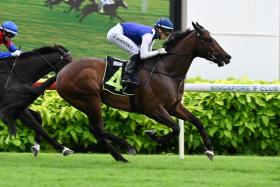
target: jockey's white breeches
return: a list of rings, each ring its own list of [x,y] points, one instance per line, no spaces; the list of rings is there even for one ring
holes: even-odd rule
[[[107,39],[114,44],[132,55],[137,54],[138,54],[140,50],[139,46],[134,43],[131,39],[125,36],[123,30],[122,26],[118,23],[118,24],[109,30],[107,34]]]

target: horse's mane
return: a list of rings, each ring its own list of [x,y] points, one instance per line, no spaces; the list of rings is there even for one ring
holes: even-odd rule
[[[195,30],[188,29],[184,31],[177,31],[173,33],[172,34],[169,39],[169,40],[164,43],[163,46],[163,47],[167,49],[173,46],[179,41],[183,38],[184,38],[194,31]]]
[[[56,51],[56,48],[52,46],[46,46],[39,48],[35,48],[31,51],[23,52],[24,53],[20,54],[20,58],[30,58],[28,57],[33,56],[37,53],[38,53],[42,55],[52,52]],[[2,59],[0,59],[4,61],[7,60],[18,58],[19,57],[7,57]]]
[[[21,54],[20,56],[24,58],[27,58],[36,54],[37,53],[41,54],[42,55],[52,52],[54,52],[56,49],[52,46],[46,46],[39,48],[35,48],[31,51],[28,51]]]

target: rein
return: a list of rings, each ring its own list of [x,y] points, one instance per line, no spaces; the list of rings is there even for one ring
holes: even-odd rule
[[[185,79],[185,75],[184,77],[178,76],[175,74],[171,74],[163,72],[157,71],[155,71],[156,64],[155,64],[152,69],[152,70],[143,66],[143,69],[151,71],[151,72],[147,80],[145,81],[147,82],[149,81],[152,75],[152,73],[161,74],[172,78],[177,80],[181,81]],[[147,84],[146,82],[145,86]]]
[[[157,71],[153,71],[150,73],[154,72],[158,74],[160,74],[168,76],[177,80],[181,81],[185,79],[185,75],[184,77],[180,76],[178,76],[175,74],[171,74],[164,72]],[[168,56],[169,55],[173,55],[183,57],[189,57],[193,56],[190,54],[181,54],[170,52],[168,52],[164,55]],[[154,70],[157,63],[156,63],[153,68],[153,70]]]
[[[179,76],[175,74],[171,74],[164,72],[156,71],[155,69],[158,62],[158,60],[154,65],[152,69],[146,68],[148,67],[143,66],[143,69],[149,70],[150,72],[149,77],[146,79],[144,89],[146,89],[148,83],[151,78],[151,77],[153,73],[160,74],[170,77],[179,81],[181,81],[185,79],[185,76],[181,77],[183,76]],[[169,55],[173,55],[185,57],[189,57],[193,55],[187,54],[180,54],[168,52],[169,53],[165,54],[166,56]]]
[[[20,77],[16,76],[17,75],[13,73],[16,63],[17,60],[19,56],[17,56],[14,61],[13,64],[13,65],[9,74],[7,81],[5,83],[4,88],[7,89],[12,75],[14,75],[23,81],[29,84],[33,84],[32,83]],[[44,62],[48,64],[57,74],[58,72],[58,71],[46,58],[36,51],[34,51],[32,52],[42,58]],[[61,58],[64,58],[62,54]],[[69,53],[65,54],[68,55],[69,55]]]
[[[9,74],[7,81],[5,83],[4,87],[5,89],[8,88],[8,85],[10,81],[10,79],[13,73],[14,67],[15,69],[16,62],[19,56],[17,56],[14,61],[13,64],[13,65]]]
[[[193,55],[187,54],[180,54],[169,52],[168,51],[166,55],[173,55],[177,56],[188,57]]]
[[[38,56],[42,58],[44,62],[46,62],[57,74],[58,72],[58,71],[46,58],[36,51],[34,51],[32,52],[38,55]]]

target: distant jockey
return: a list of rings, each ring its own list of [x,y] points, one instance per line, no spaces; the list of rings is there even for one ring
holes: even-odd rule
[[[0,28],[0,45],[4,44],[7,48],[10,51],[8,52],[1,52],[0,50],[0,58],[4,58],[14,56],[19,56],[22,52],[13,44],[12,39],[14,37],[18,34],[18,30],[17,26],[14,22],[10,21],[5,21]]]
[[[114,4],[114,1],[112,0],[101,0],[101,2],[100,13],[104,13],[104,7],[105,5],[109,5]]]

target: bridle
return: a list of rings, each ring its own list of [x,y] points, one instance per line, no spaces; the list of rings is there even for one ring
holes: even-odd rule
[[[163,72],[156,71],[155,69],[158,62],[156,62],[151,70],[150,74],[147,80],[146,81],[144,88],[146,88],[147,84],[151,77],[153,73],[157,73],[165,75],[173,78],[179,81],[181,81],[185,79],[185,76],[179,76],[175,74],[171,74]],[[187,58],[194,56],[191,54],[182,54],[178,53],[170,52],[167,51],[167,53],[160,56],[166,56],[173,55],[182,57]],[[204,40],[201,36],[201,33],[195,30],[193,31],[196,31],[195,35],[199,42],[203,45],[208,48],[205,43],[205,38]],[[216,57],[210,52],[209,51],[207,55],[210,57],[207,59],[213,59]]]
[[[69,51],[65,53],[65,51],[64,51],[60,48],[58,47],[60,46],[55,45],[55,47],[59,52],[61,54],[60,59],[65,61],[69,61],[66,59],[68,59],[70,55],[70,51]],[[44,62],[48,64],[52,69],[53,70],[54,70],[57,74],[59,70],[57,70],[57,68],[53,65],[43,56],[35,50],[33,50],[33,53],[37,55],[42,58]]]
[[[202,36],[201,38],[201,33],[195,30],[193,31],[196,31],[195,35],[199,42],[206,48],[208,48],[208,47],[205,43],[205,42],[209,42],[207,41]],[[211,51],[209,51],[206,56],[207,59],[212,61],[216,59],[215,54],[213,54],[213,50]],[[170,52],[169,52],[165,55],[175,55],[177,56],[188,57],[193,55],[187,54],[181,54]],[[212,41],[208,41],[210,42],[212,42]],[[202,32],[204,32],[203,30]]]
[[[62,50],[59,46],[55,45],[55,47],[59,52],[61,54],[60,59],[66,61],[71,62],[68,59],[70,55],[70,51],[66,52]],[[43,56],[42,56],[36,49],[32,51],[33,53],[37,55],[41,58],[42,58],[45,63],[49,65],[52,68],[53,72],[54,70],[57,74],[59,70],[48,61],[48,59],[47,59]],[[13,74],[15,75],[14,72],[13,73],[16,63],[16,62],[19,56],[17,56],[14,61],[10,72],[9,71],[9,75],[6,82],[5,83],[4,88],[7,88],[10,81],[10,79]],[[18,77],[23,81],[29,83],[29,81],[22,79],[24,78]]]

